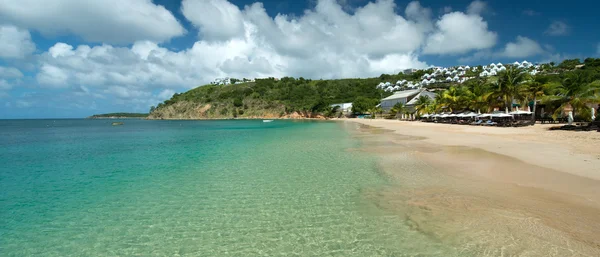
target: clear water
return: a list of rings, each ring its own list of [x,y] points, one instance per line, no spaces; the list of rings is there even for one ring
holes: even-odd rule
[[[127,256],[371,256],[450,256],[451,250],[406,226],[402,215],[387,213],[379,209],[365,197],[365,192],[375,192],[388,181],[377,172],[375,157],[347,150],[359,145],[339,123],[278,121],[267,123],[259,121],[159,121],[127,120],[123,126],[113,126],[105,120],[0,120],[0,256]]]

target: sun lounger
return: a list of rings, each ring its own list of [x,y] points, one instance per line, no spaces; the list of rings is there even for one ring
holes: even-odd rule
[[[478,120],[475,122],[470,123],[470,125],[482,125],[483,120]]]
[[[490,120],[486,121],[488,122],[483,123],[483,125],[490,126],[498,125],[497,124],[497,123]]]

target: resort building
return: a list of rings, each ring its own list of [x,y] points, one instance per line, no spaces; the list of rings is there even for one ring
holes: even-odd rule
[[[384,112],[389,112],[389,111],[392,107],[398,103],[403,103],[401,104],[405,105],[410,101],[412,100],[423,91],[425,90],[423,89],[410,89],[412,90],[407,90],[395,92],[394,94],[381,100],[380,106]]]
[[[341,103],[337,104],[333,104],[329,106],[333,108],[338,107],[340,112],[345,115],[350,114],[352,110],[352,103]]]
[[[426,73],[419,80],[415,81],[400,80],[395,83],[391,82],[382,82],[377,85],[377,88],[389,92],[395,92],[410,89],[419,89],[425,86],[437,83],[463,83],[471,79],[478,77],[482,77],[497,76],[500,72],[504,71],[511,66],[524,69],[532,75],[535,75],[539,73],[540,65],[535,64],[535,65],[527,61],[519,62],[518,61],[511,64],[493,63],[486,65],[477,67],[463,66],[463,65],[452,67],[432,67],[428,68]],[[411,74],[418,70],[416,69],[408,69],[401,71],[405,74]],[[475,73],[467,75],[467,72]]]
[[[426,90],[421,90],[418,94],[413,97],[412,98],[412,99],[405,104],[405,106],[410,112],[414,112],[416,109],[415,110],[415,106],[417,103],[418,99],[422,96],[424,96],[430,98],[431,101],[435,100],[436,94],[432,92],[430,92]]]

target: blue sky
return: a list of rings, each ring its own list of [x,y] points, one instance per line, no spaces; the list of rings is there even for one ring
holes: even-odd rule
[[[0,118],[73,118],[108,112],[143,112],[177,92],[182,92],[221,77],[234,77],[301,76],[314,79],[377,76],[382,73],[395,73],[406,68],[421,68],[432,66],[473,65],[527,60],[533,62],[561,61],[566,58],[596,57],[600,55],[600,34],[596,33],[598,25],[595,12],[600,4],[594,1],[579,1],[572,5],[550,0],[541,4],[530,1],[431,1],[301,0],[293,1],[177,0],[7,0],[0,7]]]

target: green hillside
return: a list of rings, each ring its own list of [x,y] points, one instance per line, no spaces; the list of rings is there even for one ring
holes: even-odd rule
[[[379,99],[392,93],[374,88],[379,82],[397,80],[413,77],[401,74],[399,75],[383,75],[379,78],[356,79],[320,80],[298,79],[287,77],[277,80],[273,78],[263,79],[258,79],[254,82],[231,85],[207,85],[198,87],[184,93],[176,94],[170,99],[160,104],[155,108],[151,108],[150,118],[235,118],[251,118],[268,117],[277,118],[296,113],[304,117],[311,117],[327,111],[329,105],[335,103],[353,102],[359,97],[371,99]]]
[[[171,98],[150,109],[149,119],[188,119],[314,117],[331,113],[330,104],[353,102],[357,112],[376,111],[375,106],[379,100],[392,94],[376,87],[381,82],[394,82],[400,80],[419,82],[424,73],[432,73],[432,69],[417,71],[409,75],[401,74],[391,75],[383,74],[377,78],[354,79],[313,80],[287,77],[277,80],[273,78],[258,79],[254,82],[230,85],[207,85],[198,87],[183,93],[176,94]],[[535,100],[541,101],[557,111],[555,117],[568,103],[576,109],[581,109],[586,105],[594,104],[598,96],[597,90],[600,83],[600,59],[588,58],[583,62],[577,59],[566,60],[557,65],[553,63],[540,65],[540,74],[530,75],[531,70],[512,68],[493,77],[477,77],[482,68],[478,65],[478,71],[468,71],[466,77],[476,77],[461,84],[453,82],[449,83],[444,82],[427,85],[424,87],[437,92],[437,101],[420,103],[420,110],[430,112],[487,109],[494,107],[504,109],[511,100],[525,104]]]

